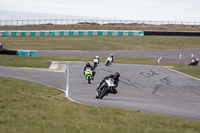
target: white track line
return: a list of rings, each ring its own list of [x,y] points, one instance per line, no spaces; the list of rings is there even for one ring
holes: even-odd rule
[[[69,63],[68,61],[66,71],[67,75],[66,84],[66,91],[64,91],[66,95],[66,98],[71,101],[73,102],[80,103],[80,102],[74,100],[69,97]]]
[[[175,72],[186,76],[197,80],[200,81],[200,79],[189,75],[175,70],[170,68],[167,68],[170,70]]]
[[[161,58],[162,60],[162,55],[158,60],[158,63],[160,63]]]

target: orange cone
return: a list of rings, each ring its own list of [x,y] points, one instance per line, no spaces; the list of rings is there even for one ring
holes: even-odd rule
[[[195,58],[194,57],[192,53],[191,55],[191,59]]]
[[[182,57],[181,53],[180,52],[179,59],[183,58]]]

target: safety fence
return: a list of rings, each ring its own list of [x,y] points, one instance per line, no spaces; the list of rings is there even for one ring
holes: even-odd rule
[[[156,25],[200,25],[200,22],[196,22],[182,21],[151,21],[133,20],[100,20],[102,19],[97,20],[79,19],[39,19],[37,20],[0,20],[0,26],[5,26],[14,25],[18,26],[27,25],[44,25],[48,24],[55,25],[59,25],[82,24],[87,24],[87,23],[95,25],[113,24],[119,24],[123,25],[126,24],[139,24]]]
[[[53,31],[49,31],[43,30],[45,31],[0,31],[0,37],[13,37],[18,36],[22,37],[29,36],[33,37],[36,36],[144,36],[144,31],[125,31],[107,30],[75,30],[63,30],[59,31],[55,30]]]

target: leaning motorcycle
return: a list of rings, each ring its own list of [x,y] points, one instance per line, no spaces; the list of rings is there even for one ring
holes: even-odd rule
[[[113,58],[109,57],[106,59],[106,63],[105,66],[108,66],[112,64],[112,59]]]
[[[92,79],[93,79],[93,74],[91,69],[86,69],[85,72],[85,77],[88,81],[88,84],[90,84]]]
[[[97,90],[97,93],[96,98],[102,99],[104,96],[108,94],[111,90],[115,88],[114,80],[111,78],[107,78],[109,79],[106,79],[104,83],[100,86],[99,90]]]

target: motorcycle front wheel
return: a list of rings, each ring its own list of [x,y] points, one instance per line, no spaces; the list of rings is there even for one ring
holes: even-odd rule
[[[108,89],[105,87],[104,87],[100,94],[99,98],[101,99],[108,93]]]

